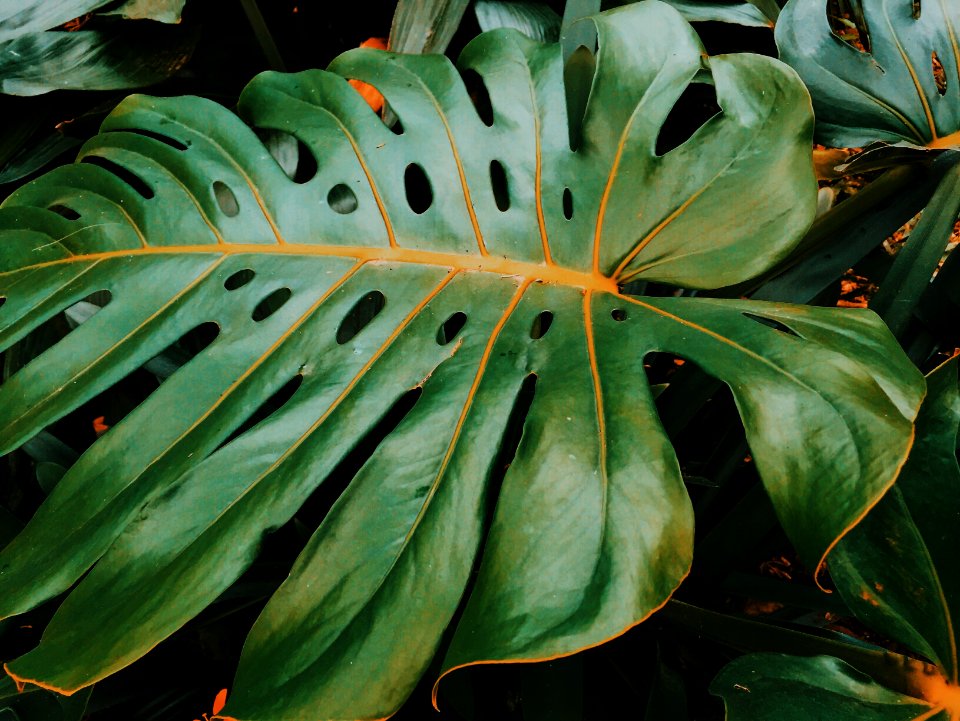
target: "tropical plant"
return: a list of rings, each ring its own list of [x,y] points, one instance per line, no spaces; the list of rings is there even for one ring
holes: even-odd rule
[[[170,348],[193,344],[194,355],[71,467],[21,534],[0,555],[3,616],[20,613],[75,586],[49,623],[39,646],[5,665],[16,681],[73,693],[135,661],[218,598],[252,562],[265,533],[285,523],[336,469],[349,481],[249,634],[224,714],[237,718],[378,717],[395,712],[425,669],[464,597],[440,674],[471,664],[534,660],[570,654],[624,633],[663,604],[689,570],[693,514],[640,362],[653,351],[685,357],[731,386],[753,455],[784,528],[812,569],[892,484],[911,443],[911,423],[923,392],[923,381],[873,314],[744,301],[626,295],[627,282],[709,289],[741,282],[782,260],[809,224],[814,202],[808,97],[794,73],[774,60],[743,54],[706,59],[695,32],[670,7],[651,0],[595,17],[601,43],[591,83],[564,82],[560,51],[504,30],[482,35],[460,57],[476,101],[447,60],[360,50],[340,56],[326,72],[259,76],[242,94],[239,118],[207,99],[131,97],[118,107],[72,165],[57,169],[8,197],[3,209],[2,340],[7,348],[80,299],[110,295],[105,307],[8,378],[1,390],[4,450],[10,450]],[[661,126],[686,85],[709,72],[723,110],[674,150],[655,152]],[[302,147],[296,169],[276,163],[254,131],[292,134]],[[343,79],[374,84],[400,119],[387,128]]]
[[[953,561],[957,541],[956,500],[960,487],[960,467],[957,463],[956,449],[960,418],[960,395],[958,391],[957,358],[953,358],[928,375],[929,394],[917,419],[918,440],[895,486],[857,528],[841,541],[831,558],[830,572],[847,606],[868,625],[909,648],[913,655],[897,658],[891,654],[882,664],[867,658],[867,668],[875,674],[875,681],[844,661],[828,656],[801,657],[769,654],[743,656],[725,669],[713,683],[713,691],[724,697],[730,721],[764,721],[768,719],[808,719],[818,712],[838,721],[869,718],[897,721],[951,721],[960,715],[960,694],[957,690],[957,640],[955,626],[960,598],[960,584]],[[865,653],[849,660],[863,662]]]

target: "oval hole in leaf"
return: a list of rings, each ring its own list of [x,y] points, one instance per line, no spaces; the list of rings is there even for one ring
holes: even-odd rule
[[[410,207],[414,213],[421,214],[431,207],[433,196],[430,181],[422,167],[414,162],[407,166],[404,176],[404,181],[407,200]]]
[[[79,213],[73,209],[61,204],[54,204],[47,209],[53,212],[68,220],[76,220],[81,217]]]
[[[236,217],[239,213],[239,203],[233,191],[224,183],[218,180],[213,183],[213,189],[216,200],[221,211],[228,217]]]
[[[503,165],[497,160],[493,160],[490,164],[490,177],[492,190],[497,207],[501,212],[507,211],[510,206],[510,200],[508,179]]]
[[[936,51],[931,52],[931,58],[932,70],[938,94],[942,96],[946,94],[947,90],[947,77],[945,71]]]
[[[292,291],[286,287],[275,290],[258,303],[251,315],[252,320],[259,322],[269,317],[279,310],[289,299],[292,295]]]
[[[422,395],[422,387],[417,386],[405,392],[393,402],[376,424],[370,429],[342,459],[311,495],[302,505],[297,517],[312,531],[317,527],[340,496],[363,466],[388,436],[392,433],[414,408]]]
[[[260,404],[215,450],[219,450],[255,427],[278,411],[290,401],[303,382],[303,375],[298,373],[285,383]]]
[[[611,311],[611,316],[614,321],[621,322],[625,321],[628,317],[627,313],[624,309],[620,308],[616,308]]]
[[[486,126],[491,127],[494,121],[492,105],[488,90],[482,77],[478,72],[472,69],[467,69],[461,73],[465,87],[473,104],[479,118]]]
[[[0,307],[1,307],[5,304],[6,300],[6,297],[4,296],[0,296]]]
[[[552,312],[548,310],[544,310],[535,317],[530,330],[530,338],[537,340],[545,336],[551,326],[554,316]]]
[[[698,130],[721,111],[717,101],[715,88],[712,84],[693,82],[686,87],[663,122],[657,137],[655,155],[662,156],[686,142]]]
[[[868,28],[862,13],[852,12],[850,17],[845,17],[839,12],[833,12],[830,8],[826,8],[827,20],[834,35],[844,43],[859,52],[864,53],[870,53],[871,46]],[[915,19],[919,19],[920,13],[920,0],[912,0],[912,11]]]
[[[784,324],[779,321],[747,312],[743,312],[742,315],[747,318],[761,324],[776,330],[795,337],[801,337],[801,336]]]
[[[573,218],[574,210],[572,191],[568,188],[564,188],[562,198],[563,214],[566,220],[570,220]]]
[[[353,213],[358,207],[358,200],[353,190],[346,185],[341,183],[332,187],[328,193],[327,198],[328,205],[336,212],[343,215]]]
[[[382,118],[385,126],[394,134],[398,136],[404,134],[404,128],[402,123],[395,113],[390,112],[391,117]]]
[[[244,268],[230,275],[224,282],[224,288],[229,291],[238,289],[249,283],[255,277],[256,273],[252,269]]]
[[[296,183],[303,184],[314,178],[318,169],[317,161],[313,153],[301,140],[290,133],[273,129],[256,129],[257,134],[270,154],[287,177]]]
[[[385,296],[378,289],[369,292],[359,299],[347,313],[338,328],[336,335],[336,342],[341,345],[345,344],[361,332],[385,307]]]
[[[155,196],[151,187],[141,178],[126,168],[112,161],[102,157],[94,155],[89,155],[82,158],[81,162],[99,167],[111,173],[124,182],[145,199],[151,199]]]
[[[569,141],[570,148],[575,151],[580,147],[582,139],[582,126],[593,81],[596,70],[596,59],[594,53],[582,44],[569,57],[564,68],[564,82],[566,101]]]
[[[145,363],[142,368],[152,374],[161,382],[170,376],[212,344],[219,334],[220,328],[216,322],[207,321],[189,330],[173,343]]]
[[[446,345],[455,339],[467,322],[467,317],[465,313],[458,311],[446,319],[441,325],[438,330],[436,340],[439,345]]]
[[[121,128],[117,129],[112,129],[107,132],[117,132],[130,133],[155,140],[175,149],[179,151],[184,151],[188,149],[188,145],[172,137],[150,130],[139,128]]]

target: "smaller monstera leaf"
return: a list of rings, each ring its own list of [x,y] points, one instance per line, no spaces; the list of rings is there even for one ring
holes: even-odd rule
[[[831,31],[825,3],[818,0],[789,0],[776,25],[776,40],[783,60],[795,68],[811,92],[817,119],[817,135],[820,142],[837,147],[863,147],[875,141],[939,148],[960,146],[960,5],[953,0],[926,0],[922,3],[897,0],[871,0],[861,4],[867,31],[863,51],[845,42]]]
[[[237,719],[383,718],[397,709],[427,667],[458,605],[466,604],[443,667],[569,654],[619,635],[665,603],[692,561],[692,513],[673,450],[658,420],[641,359],[656,350],[687,358],[732,387],[756,463],[786,529],[812,568],[890,485],[907,453],[924,383],[874,313],[699,298],[626,296],[619,286],[632,278],[703,288],[726,286],[768,268],[791,249],[811,221],[815,203],[809,98],[795,73],[776,60],[747,54],[707,58],[692,28],[666,4],[646,0],[595,18],[601,46],[586,110],[567,119],[561,51],[506,30],[481,35],[459,59],[473,91],[446,58],[351,50],[324,71],[259,76],[243,93],[239,118],[209,100],[132,97],[119,106],[73,166],[61,167],[14,193],[0,213],[0,344],[6,347],[93,291],[112,294],[105,308],[12,376],[0,390],[0,441],[8,451],[144,364],[194,329],[214,324],[219,335],[93,445],[67,472],[21,534],[0,553],[0,617],[20,613],[74,586],[33,650],[5,666],[18,681],[73,692],[136,660],[214,601],[252,563],[264,534],[286,523],[355,449],[376,446],[322,522],[249,634],[224,714]],[[709,71],[722,110],[678,148],[657,156],[657,135],[685,86]],[[291,133],[317,161],[312,177],[284,172],[250,126],[263,133]],[[388,129],[347,81],[374,85],[401,121]],[[250,428],[247,421],[280,390],[297,386],[278,410]],[[571,125],[582,141],[571,150]]]
[[[954,357],[928,375],[928,393],[916,421],[917,440],[896,484],[861,523],[839,542],[829,561],[830,574],[846,604],[863,623],[934,663],[908,659],[905,664],[887,664],[884,677],[876,679],[894,690],[890,690],[864,677],[842,661],[826,657],[815,659],[759,655],[747,656],[728,666],[714,682],[713,691],[726,699],[729,721],[795,718],[810,718],[810,709],[817,708],[828,718],[841,721],[877,718],[892,721],[955,721],[960,715],[956,627],[960,621],[960,577],[956,565],[956,549],[960,541],[960,472],[955,451],[960,423],[960,392],[958,388],[958,357]]]

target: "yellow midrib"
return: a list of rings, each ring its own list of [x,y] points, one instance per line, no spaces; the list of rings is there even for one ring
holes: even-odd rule
[[[299,244],[286,243],[282,245],[248,244],[219,244],[176,246],[154,246],[79,255],[24,267],[10,272],[78,262],[97,261],[112,258],[175,254],[203,254],[226,255],[257,254],[352,258],[364,262],[407,263],[440,267],[461,271],[483,272],[590,290],[615,293],[619,290],[615,279],[597,273],[579,271],[551,264],[523,262],[508,258],[489,255],[443,253],[395,247],[365,247]]]

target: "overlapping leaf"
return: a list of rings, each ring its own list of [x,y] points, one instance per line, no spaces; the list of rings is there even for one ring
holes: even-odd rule
[[[960,713],[956,629],[960,582],[955,565],[960,475],[956,454],[957,433],[960,428],[960,393],[958,389],[958,358],[951,359],[928,376],[929,394],[917,418],[918,439],[896,484],[864,521],[840,542],[830,561],[831,574],[848,607],[869,627],[901,643],[932,664],[917,660],[887,669],[887,678],[877,679],[894,687],[891,691],[865,678],[843,662],[825,657],[809,659],[780,656],[747,656],[728,666],[714,682],[713,689],[726,700],[730,721],[775,719],[813,704],[828,717],[840,721],[869,718],[914,721],[953,721]]]
[[[957,146],[960,124],[960,6],[950,0],[927,0],[906,3],[899,0],[877,0],[861,3],[867,33],[861,37],[865,50],[861,50],[843,41],[831,31],[824,3],[819,0],[790,0],[776,24],[776,39],[782,58],[796,69],[810,90],[817,117],[817,134],[821,142],[839,147],[861,147],[875,141],[904,142],[919,146],[948,147]]]
[[[779,62],[753,55],[706,59],[693,31],[671,7],[646,1],[597,18],[601,46],[578,149],[570,150],[559,47],[538,45],[510,30],[485,34],[464,51],[460,66],[482,76],[476,109],[455,68],[445,59],[353,50],[323,72],[261,76],[244,91],[239,110],[254,129],[293,133],[318,160],[315,177],[289,179],[250,127],[209,100],[132,97],[119,106],[73,166],[58,169],[12,195],[1,214],[0,341],[5,347],[93,291],[110,291],[111,303],[0,388],[0,438],[8,451],[205,323],[217,323],[218,337],[100,440],[69,470],[23,533],[0,554],[0,615],[20,613],[78,583],[51,621],[38,648],[6,665],[14,677],[66,691],[83,687],[140,657],[209,604],[251,564],[263,535],[286,522],[350,451],[392,426],[339,498],[250,633],[225,713],[242,719],[383,717],[396,710],[429,662],[479,560],[479,570],[444,664],[446,671],[467,664],[558,656],[605,641],[639,622],[666,600],[691,563],[692,515],[670,443],[660,427],[640,361],[648,351],[667,351],[691,360],[731,385],[759,469],[785,527],[812,566],[890,485],[910,445],[911,422],[924,385],[873,314],[759,303],[623,296],[618,284],[636,278],[704,288],[728,285],[764,270],[787,252],[812,218],[815,190],[809,156],[810,103],[796,76]],[[687,84],[703,70],[711,72],[722,110],[680,147],[656,156],[658,130]],[[391,131],[345,81],[372,83],[402,122]],[[265,401],[292,382],[300,386],[280,409],[234,439],[233,434]],[[518,447],[508,440],[523,425]]]

